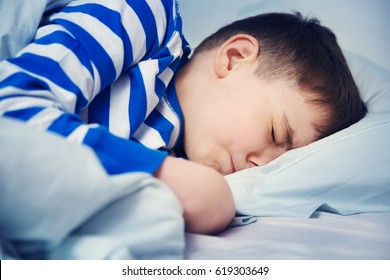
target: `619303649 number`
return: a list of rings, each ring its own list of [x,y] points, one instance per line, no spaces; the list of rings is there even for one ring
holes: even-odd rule
[[[219,276],[219,275],[223,276],[224,275],[262,275],[266,276],[269,272],[269,267],[219,267],[215,270],[215,274]]]

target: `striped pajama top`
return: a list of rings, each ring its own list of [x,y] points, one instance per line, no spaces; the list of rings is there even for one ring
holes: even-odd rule
[[[177,3],[173,0],[82,0],[73,2],[60,10],[47,16],[36,34],[35,39],[16,56],[0,63],[0,115],[20,120],[38,128],[59,134],[69,140],[91,147],[109,174],[118,174],[126,172],[155,172],[169,152],[182,145],[183,118],[176,94],[174,82],[175,73],[187,60],[190,49],[181,31],[182,25]]]

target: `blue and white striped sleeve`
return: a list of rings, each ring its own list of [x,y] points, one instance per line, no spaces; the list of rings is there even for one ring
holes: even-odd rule
[[[87,1],[81,0],[72,3],[48,18],[48,23],[37,31],[36,39],[19,53],[16,57],[0,62],[0,115],[21,120],[31,125],[60,134],[70,140],[90,146],[95,152],[106,169],[111,174],[139,171],[152,173],[156,171],[166,156],[164,152],[151,150],[138,143],[115,136],[102,126],[84,124],[79,113],[105,88],[118,78],[121,73],[160,47],[167,23],[167,17],[171,13],[174,2],[154,0],[103,0]],[[160,15],[152,21],[151,16]]]

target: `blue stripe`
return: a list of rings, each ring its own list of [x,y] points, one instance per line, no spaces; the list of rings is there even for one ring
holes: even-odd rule
[[[170,55],[168,48],[163,48],[167,50],[167,54],[158,59],[158,63],[160,71],[159,73],[160,73],[164,70],[170,66],[174,58],[174,56],[172,55]]]
[[[165,95],[168,101],[174,112],[179,119],[180,125],[179,135],[174,148],[181,149],[182,149],[183,142],[184,122],[184,117],[177,97],[175,85],[175,78],[173,78],[166,91],[166,95]]]
[[[161,79],[157,77],[156,76],[155,85],[155,91],[159,99],[161,99],[161,98],[164,94],[166,90],[165,83],[161,81]]]
[[[165,12],[166,16],[167,14],[167,19],[172,19],[171,13],[173,12],[173,5],[177,4],[176,3],[176,0],[162,0],[161,2],[163,5]]]
[[[174,72],[178,70],[178,69],[182,64],[183,61],[182,61],[180,57],[177,57],[171,64],[170,66],[172,70],[173,72],[174,70]]]
[[[9,111],[4,114],[4,116],[20,119],[19,120],[27,121],[32,117],[36,115],[36,114],[40,112],[45,108],[41,107],[32,107],[28,108],[11,111]]]
[[[9,86],[14,87],[25,90],[37,90],[41,89],[48,90],[49,86],[43,81],[27,74],[22,72],[18,72],[18,73],[13,74],[8,77],[2,81],[0,81],[0,89],[5,88]],[[26,95],[24,94],[20,94],[21,96]]]
[[[140,20],[144,30],[146,37],[146,54],[144,58],[145,59],[149,58],[159,47],[158,36],[157,28],[155,18],[153,13],[146,1],[132,0],[127,0],[127,2],[138,16]]]
[[[155,53],[152,57],[154,59],[159,59],[171,56],[170,50],[169,49],[166,45],[162,45],[161,49],[157,50],[159,51]]]
[[[110,57],[104,49],[94,37],[81,27],[74,23],[66,20],[60,19],[56,19],[52,21],[63,26],[73,34],[80,42],[84,47],[87,53],[89,58],[94,65],[97,69],[99,73],[101,82],[101,86],[100,90],[106,87],[115,80],[116,75],[116,71],[113,63]]]
[[[133,141],[124,139],[108,133],[103,127],[89,129],[83,143],[92,147],[107,172],[112,175],[128,172],[138,172],[136,171],[147,172],[152,174],[160,167],[162,162],[168,153],[149,149],[142,145]]]
[[[86,68],[90,73],[93,78],[93,69],[85,50],[81,45],[79,41],[75,39],[67,33],[62,31],[56,31],[52,33],[38,39],[34,43],[42,45],[49,45],[54,43],[63,45],[65,47],[75,54],[75,55],[79,60],[82,65],[86,67]]]
[[[130,119],[130,130],[131,128],[130,135],[132,135],[137,130],[146,118],[147,102],[147,95],[142,75],[138,65],[130,69],[129,74],[131,78],[130,81],[130,86],[131,90],[130,97],[129,108],[128,108]]]
[[[132,46],[130,39],[121,21],[121,15],[116,11],[107,8],[98,4],[84,4],[77,6],[69,6],[65,7],[62,11],[67,13],[80,12],[87,14],[95,18],[101,22],[105,25],[122,40],[125,52],[124,53],[124,64],[123,69],[127,69],[133,61],[133,57]]]
[[[58,118],[49,126],[48,130],[57,133],[66,137],[67,136],[72,133],[75,129],[81,125],[82,123],[81,119],[76,115],[74,114],[63,114]]]
[[[105,89],[97,95],[91,103],[88,109],[88,123],[97,123],[103,125],[108,128],[109,126],[109,121],[110,103],[111,87],[108,87]]]
[[[169,0],[167,1],[162,1],[163,5],[165,9],[165,12],[167,16],[167,27],[165,39],[164,44],[166,44],[168,40],[170,40],[172,35],[175,30],[179,30],[181,33],[181,22],[179,22],[180,24],[179,28],[176,27],[176,23],[180,18],[178,13],[176,15],[176,22],[174,22],[173,19],[173,8],[172,4],[176,5],[176,12],[178,12],[178,8],[176,1]]]
[[[29,53],[25,53],[20,56],[16,58],[8,60],[12,63],[26,70],[36,74],[42,77],[47,78],[57,85],[66,90],[74,93],[77,98],[75,111],[78,112],[87,104],[86,98],[82,95],[81,91],[76,84],[74,84],[63,70],[58,62],[49,58],[34,54]],[[51,90],[53,89],[47,88]]]
[[[173,124],[164,117],[161,113],[156,110],[153,110],[152,112],[145,121],[145,124],[157,130],[164,141],[166,145],[168,144],[173,130],[174,128]]]

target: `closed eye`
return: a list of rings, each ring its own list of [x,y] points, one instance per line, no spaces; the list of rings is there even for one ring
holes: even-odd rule
[[[276,141],[275,136],[274,127],[272,126],[271,134],[273,143],[277,142]]]

